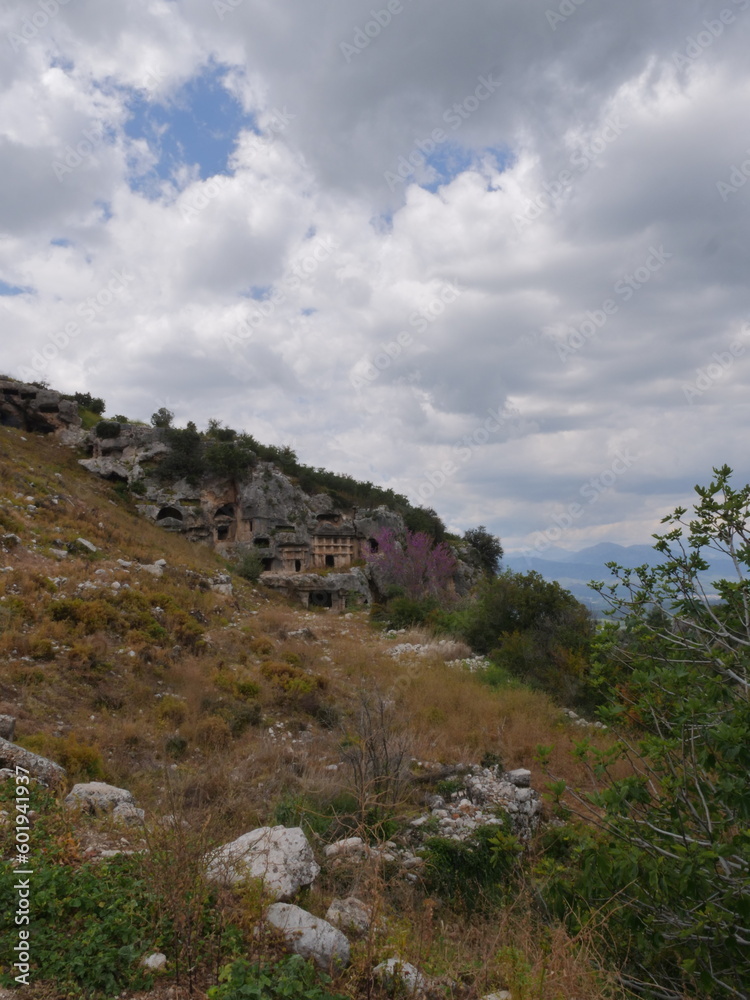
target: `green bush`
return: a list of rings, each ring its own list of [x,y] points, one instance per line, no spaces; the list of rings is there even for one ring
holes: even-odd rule
[[[332,980],[329,976],[317,970],[312,962],[307,962],[299,956],[294,955],[273,963],[252,963],[244,959],[240,959],[222,969],[220,976],[220,984],[209,989],[208,994],[209,1000],[347,1000],[342,995],[329,993],[327,986]]]
[[[121,427],[119,423],[114,421],[101,421],[96,425],[95,430],[96,436],[101,439],[113,439],[119,437],[121,431]]]
[[[235,572],[243,578],[253,583],[257,582],[263,570],[262,558],[256,550],[252,549],[246,549],[241,552],[237,561],[234,567]]]
[[[458,909],[469,913],[499,905],[503,902],[516,880],[520,865],[521,846],[516,837],[508,831],[504,825],[488,825],[477,829],[469,839],[461,841],[440,837],[426,839],[422,853],[426,863],[422,872],[425,888]]]

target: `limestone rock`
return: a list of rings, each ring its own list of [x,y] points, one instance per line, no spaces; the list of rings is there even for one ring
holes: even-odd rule
[[[258,828],[219,848],[210,858],[207,871],[210,879],[228,884],[235,884],[248,877],[261,879],[267,892],[276,900],[289,900],[303,887],[312,884],[321,869],[315,861],[311,847],[302,829],[276,826]]]
[[[0,768],[9,768],[15,773],[16,767],[25,769],[30,775],[46,785],[59,785],[64,781],[66,772],[60,765],[20,747],[3,738],[0,738]]]
[[[166,968],[167,962],[166,956],[162,953],[153,953],[142,960],[141,965],[145,968],[151,971],[160,971]]]
[[[76,540],[68,545],[68,551],[75,552],[94,554],[98,551],[98,548],[91,542],[83,538],[77,538]]]
[[[376,967],[373,971],[373,976],[381,982],[387,988],[393,988],[403,985],[409,993],[424,993],[429,987],[430,983],[429,978],[420,973],[414,966],[397,958],[390,958]]]
[[[348,897],[344,899],[334,899],[328,909],[325,917],[328,922],[344,931],[360,935],[366,934],[371,926],[373,914],[371,908],[355,897]]]
[[[131,792],[102,782],[76,783],[64,801],[66,807],[71,808],[79,807],[91,813],[113,812],[119,807],[124,805],[135,809],[133,797]]]
[[[297,906],[285,903],[275,903],[266,910],[266,920],[282,933],[291,951],[307,959],[312,959],[321,968],[328,969],[334,966],[347,966],[350,961],[350,948],[348,940],[342,932],[328,922],[314,916]]]
[[[112,812],[112,816],[117,820],[128,825],[139,825],[143,823],[145,819],[145,810],[136,807],[130,802],[122,801],[115,806]]]
[[[366,856],[370,853],[368,848],[360,837],[350,837],[333,843],[328,845],[324,848],[324,853],[327,858],[333,858],[357,856]]]
[[[506,781],[519,788],[529,788],[531,783],[531,772],[527,769],[520,768],[505,773],[503,776]]]

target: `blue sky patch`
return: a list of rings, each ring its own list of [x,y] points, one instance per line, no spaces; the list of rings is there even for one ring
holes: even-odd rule
[[[273,290],[273,285],[266,285],[264,286],[252,286],[248,289],[240,293],[242,297],[251,299],[257,301],[263,301],[269,298]]]
[[[61,247],[67,247],[72,246],[72,241],[66,238],[55,238],[50,241],[51,245]]]
[[[419,185],[433,193],[441,186],[449,183],[456,177],[471,167],[476,162],[476,154],[472,150],[455,143],[445,142],[437,145],[435,151],[425,158],[427,164],[437,176],[433,181]]]
[[[188,82],[166,102],[149,101],[146,94],[134,91],[128,105],[130,116],[124,131],[132,139],[145,140],[157,160],[154,169],[144,176],[131,176],[131,189],[149,192],[160,181],[169,180],[181,166],[197,167],[201,180],[225,172],[239,133],[244,128],[254,128],[254,117],[246,113],[237,99],[227,91],[221,80],[226,68],[213,63]]]
[[[0,296],[14,296],[32,293],[33,289],[29,287],[16,286],[8,283],[0,279]]]

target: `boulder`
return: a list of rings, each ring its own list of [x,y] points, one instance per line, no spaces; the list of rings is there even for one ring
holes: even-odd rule
[[[371,927],[373,915],[371,908],[355,897],[348,897],[344,899],[334,899],[328,909],[325,917],[328,922],[344,931],[358,935],[365,935]]]
[[[504,780],[519,788],[529,788],[531,783],[531,770],[520,768],[505,773],[503,776]]]
[[[119,806],[127,806],[135,809],[132,793],[126,790],[102,782],[76,783],[64,801],[65,806],[69,808],[80,808],[94,814],[105,812],[114,812]]]
[[[390,958],[376,967],[373,971],[373,976],[387,988],[393,989],[401,985],[410,993],[423,993],[429,988],[430,982],[429,978],[422,974],[412,965],[397,958]]]
[[[228,884],[235,884],[248,877],[261,879],[267,892],[276,900],[289,900],[304,886],[311,885],[321,869],[315,861],[311,847],[302,829],[276,826],[258,828],[219,848],[210,858],[207,871],[210,879]]]
[[[266,915],[267,922],[282,933],[291,951],[307,959],[312,959],[320,968],[329,969],[333,966],[343,967],[350,963],[350,947],[347,939],[342,932],[325,920],[314,916],[297,906],[285,903],[275,903],[268,908]]]
[[[151,971],[160,971],[166,968],[167,962],[166,956],[162,953],[154,953],[142,959],[141,966]]]
[[[328,845],[324,848],[324,853],[327,858],[354,857],[364,857],[369,855],[369,848],[360,837],[350,837],[333,843]]]
[[[140,825],[145,821],[145,811],[126,801],[122,801],[115,806],[112,812],[113,818],[121,822],[131,826]]]
[[[16,774],[16,768],[22,769],[19,773],[27,772],[31,776],[46,785],[59,785],[64,781],[66,772],[60,765],[20,747],[0,737],[0,768],[8,768]]]

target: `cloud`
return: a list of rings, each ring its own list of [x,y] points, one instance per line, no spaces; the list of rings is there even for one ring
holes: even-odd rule
[[[125,1],[109,11],[90,0],[49,4],[8,4],[1,15],[0,103],[0,295],[5,369],[34,372],[66,390],[86,389],[106,398],[109,411],[145,419],[162,404],[201,424],[214,416],[276,444],[292,441],[302,460],[376,481],[428,502],[458,531],[482,522],[502,537],[507,551],[527,545],[628,447],[636,458],[563,533],[558,544],[572,549],[594,541],[642,542],[718,463],[744,468],[750,343],[747,290],[749,185],[738,184],[748,147],[750,0],[728,0],[717,14],[699,0],[679,4],[578,5],[560,21],[555,3],[476,0],[471,15],[449,1],[402,0],[389,6],[333,0],[323,12],[298,0]],[[483,441],[489,412],[505,415]]]

